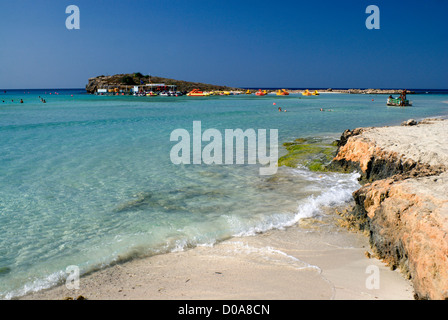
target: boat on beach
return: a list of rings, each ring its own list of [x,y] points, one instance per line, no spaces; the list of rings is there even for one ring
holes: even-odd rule
[[[260,88],[259,91],[254,94],[257,96],[263,96],[267,94],[266,90],[263,90],[263,92]]]
[[[312,96],[313,95],[315,96],[320,95],[316,89],[313,94],[312,92]]]

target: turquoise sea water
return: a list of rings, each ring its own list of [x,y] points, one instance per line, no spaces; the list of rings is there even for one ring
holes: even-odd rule
[[[171,132],[180,128],[193,132],[193,121],[201,121],[202,131],[212,128],[224,133],[225,129],[278,129],[280,156],[284,153],[281,143],[301,137],[322,137],[330,141],[338,138],[344,130],[364,126],[394,125],[411,118],[419,119],[432,116],[445,116],[448,112],[448,95],[425,94],[409,96],[415,105],[410,108],[385,107],[386,96],[328,94],[307,98],[300,95],[259,97],[246,95],[218,97],[103,97],[84,94],[82,90],[14,90],[0,93],[0,298],[8,299],[57,284],[65,279],[67,266],[75,265],[85,272],[106,266],[113,262],[202,245],[209,245],[235,235],[250,235],[267,230],[291,225],[301,218],[319,215],[322,207],[342,204],[351,199],[351,193],[358,188],[357,174],[313,173],[304,168],[280,168],[275,176],[259,176],[259,165],[174,165],[170,159],[170,150],[177,143],[169,141]],[[278,106],[288,111],[278,113]],[[43,104],[39,98],[44,97],[48,103]],[[333,110],[321,113],[320,108]]]

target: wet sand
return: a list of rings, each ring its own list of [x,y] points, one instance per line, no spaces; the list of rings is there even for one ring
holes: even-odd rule
[[[337,226],[336,221],[339,216],[332,214],[325,219],[302,219],[298,225],[282,230],[275,230],[249,237],[232,238],[209,247],[198,247],[180,252],[176,252],[135,260],[121,264],[81,277],[79,290],[70,290],[64,285],[23,297],[21,299],[33,299],[58,300],[70,297],[76,298],[80,295],[91,300],[191,300],[241,300],[245,299],[258,300],[331,300],[364,300],[413,299],[413,289],[409,282],[397,271],[393,271],[377,259],[368,257],[369,247],[367,236],[351,232]]]

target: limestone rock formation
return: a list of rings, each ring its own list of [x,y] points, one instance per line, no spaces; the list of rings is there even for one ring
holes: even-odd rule
[[[448,122],[435,126],[433,121],[425,121],[417,126],[401,127],[401,135],[397,135],[395,145],[402,141],[412,140],[423,131],[427,134],[420,144],[415,144],[416,151],[402,152],[393,144],[387,145],[381,135],[390,135],[390,131],[398,128],[375,130],[374,135],[370,131],[374,129],[361,129],[344,132],[340,139],[338,152],[332,163],[332,167],[338,167],[347,171],[358,170],[361,174],[362,188],[354,192],[355,206],[350,213],[353,217],[352,221],[360,221],[360,227],[368,230],[371,245],[377,256],[385,261],[393,268],[399,268],[412,282],[418,299],[448,299],[448,177],[446,155],[447,150],[445,145],[448,141],[440,132],[446,131]],[[427,153],[423,146],[429,141],[440,141],[438,150],[437,161],[429,161],[432,157],[418,157],[417,151]]]

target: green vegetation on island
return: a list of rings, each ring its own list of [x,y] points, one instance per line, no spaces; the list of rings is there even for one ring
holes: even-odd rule
[[[198,89],[203,91],[228,90],[241,90],[241,89],[232,87],[194,82],[172,79],[149,75],[145,75],[139,72],[127,74],[120,74],[109,76],[102,75],[89,79],[86,89],[87,93],[94,93],[98,88],[113,87],[124,89],[126,86],[143,85],[158,83],[162,83],[166,85],[176,85],[178,91],[190,91],[194,89]]]

